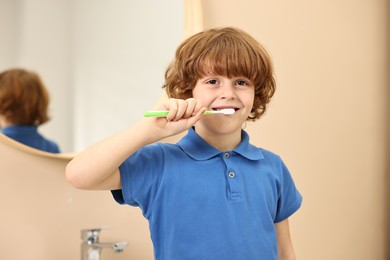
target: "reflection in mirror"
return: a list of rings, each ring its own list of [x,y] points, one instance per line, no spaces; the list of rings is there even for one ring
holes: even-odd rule
[[[59,153],[60,151],[58,144],[44,137],[38,130],[39,126],[49,121],[47,110],[49,103],[49,94],[43,82],[40,77],[36,72],[30,71],[20,68],[11,68],[0,73],[0,132],[5,135],[27,146],[44,151],[54,153]]]
[[[78,151],[114,132],[130,126],[142,116],[143,111],[150,109],[163,92],[161,87],[165,70],[184,34],[184,8],[182,0],[156,1],[129,1],[59,0],[54,2],[49,0],[40,0],[30,1],[0,1],[0,30],[5,40],[0,42],[0,54],[3,58],[0,62],[0,70],[17,66],[40,72],[51,94],[51,102],[49,113],[52,119],[49,123],[42,126],[42,133],[51,137],[58,142],[64,152]]]

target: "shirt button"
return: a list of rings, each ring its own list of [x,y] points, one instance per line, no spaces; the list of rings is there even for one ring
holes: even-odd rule
[[[235,177],[235,173],[232,171],[231,170],[228,174],[228,175],[230,178],[234,178]]]
[[[229,158],[230,157],[229,153],[224,153],[224,155],[223,155],[225,159]]]

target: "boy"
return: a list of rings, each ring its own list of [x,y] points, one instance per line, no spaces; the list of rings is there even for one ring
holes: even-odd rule
[[[39,76],[34,72],[19,68],[14,68],[0,72],[0,132],[5,135],[17,141],[33,148],[53,153],[59,153],[60,151],[58,144],[46,138],[38,132],[38,126],[49,121],[49,117],[47,113],[49,102],[49,94]]]
[[[302,199],[286,167],[277,155],[250,144],[248,134],[240,128],[248,120],[257,120],[266,110],[266,105],[274,94],[275,84],[271,63],[266,52],[257,41],[243,31],[233,28],[222,28],[208,30],[197,34],[184,41],[177,49],[175,58],[166,71],[164,86],[170,98],[159,109],[170,111],[165,118],[144,118],[133,127],[96,144],[77,156],[67,166],[66,175],[71,184],[81,189],[104,189],[111,190],[117,202],[140,207],[149,222],[154,249],[155,259],[221,259],[225,260],[276,259],[296,259],[289,233],[288,218],[300,207]],[[188,130],[187,134],[176,144],[164,144],[157,141]],[[205,110],[235,109],[235,113],[231,115],[216,114],[204,115]]]

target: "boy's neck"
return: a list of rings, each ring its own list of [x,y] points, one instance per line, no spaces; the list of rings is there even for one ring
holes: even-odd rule
[[[210,145],[222,152],[234,150],[240,143],[241,141],[241,130],[233,133],[221,135],[222,134],[215,134],[208,132],[201,131],[199,128],[195,128],[195,132]]]

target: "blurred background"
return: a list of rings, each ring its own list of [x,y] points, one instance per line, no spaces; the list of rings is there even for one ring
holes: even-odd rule
[[[150,1],[137,2],[122,0],[109,1],[99,0],[0,0],[0,70],[16,66],[24,67],[38,72],[49,90],[51,95],[50,113],[52,120],[41,127],[41,131],[49,138],[56,140],[65,152],[78,151],[114,132],[128,127],[141,117],[143,112],[151,107],[161,95],[164,72],[174,54],[174,50],[184,37],[184,5],[182,0],[171,0],[162,2]]]
[[[253,0],[215,0],[202,2],[203,27],[235,26],[247,31],[265,46],[273,60],[277,82],[277,91],[264,118],[247,126],[246,130],[252,135],[252,143],[280,154],[288,166],[304,199],[302,207],[291,219],[292,236],[298,259],[372,260],[389,260],[390,171],[390,2],[386,0],[273,1]],[[0,70],[19,65],[39,72],[52,95],[51,111],[52,120],[41,128],[47,136],[59,142],[64,151],[78,151],[110,134],[128,127],[142,116],[142,112],[150,108],[162,94],[161,86],[165,69],[172,57],[175,49],[184,37],[184,3],[178,0],[161,1],[45,0],[0,0]]]

